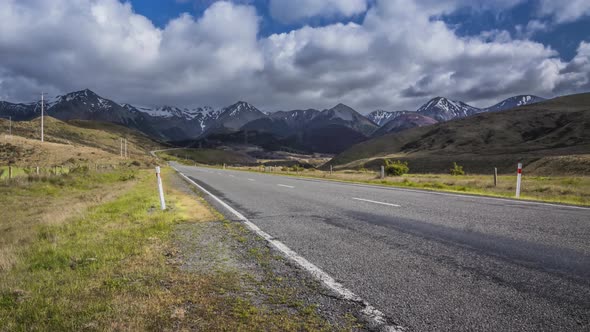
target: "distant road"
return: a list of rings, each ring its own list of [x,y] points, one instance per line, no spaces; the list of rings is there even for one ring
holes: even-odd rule
[[[244,172],[182,166],[175,164],[178,169],[237,210],[259,227],[320,268],[384,313],[396,323],[411,331],[590,331],[590,209],[547,204],[341,183]]]

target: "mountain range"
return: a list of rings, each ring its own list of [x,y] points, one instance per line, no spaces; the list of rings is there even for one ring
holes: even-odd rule
[[[241,140],[245,137],[262,138],[262,144],[271,144],[273,148],[291,148],[308,152],[338,153],[355,144],[373,137],[462,118],[485,112],[497,112],[543,101],[543,98],[527,95],[512,97],[488,108],[480,109],[462,102],[439,97],[430,100],[415,112],[407,111],[397,111],[391,112],[380,110],[372,112],[365,116],[343,104],[322,111],[313,109],[264,113],[249,103],[242,101],[220,109],[214,109],[210,107],[182,108],[171,106],[151,108],[118,103],[100,96],[88,89],[59,96],[46,102],[46,114],[61,120],[89,120],[114,123],[136,129],[160,140],[174,141],[206,140],[212,137],[223,142]],[[0,100],[0,117],[11,117],[14,121],[30,120],[40,115],[40,103],[12,103]]]
[[[399,132],[374,137],[353,146],[333,158],[329,163],[337,169],[366,168],[378,169],[384,163],[384,159],[394,159],[408,162],[413,173],[438,173],[447,171],[455,161],[464,167],[467,172],[484,174],[492,172],[495,166],[499,172],[511,174],[516,171],[516,164],[520,162],[526,165],[528,171],[538,170],[540,174],[583,174],[588,175],[590,170],[590,93],[565,96],[532,104],[525,104],[536,99],[524,97],[513,98],[471,116],[466,116],[455,121],[440,122],[428,126],[416,127]],[[521,105],[501,112],[502,107],[511,107],[515,105]],[[430,106],[438,105],[437,101]]]

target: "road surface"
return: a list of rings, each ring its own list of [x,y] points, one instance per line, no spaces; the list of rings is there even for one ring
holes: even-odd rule
[[[590,209],[487,198],[295,178],[265,174],[174,165],[177,169],[201,185],[245,216],[253,223],[327,273],[382,312],[392,321],[410,331],[590,331]]]

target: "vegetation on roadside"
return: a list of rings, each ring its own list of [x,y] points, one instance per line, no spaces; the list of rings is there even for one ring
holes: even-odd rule
[[[450,170],[450,175],[454,176],[458,176],[465,175],[465,173],[463,169],[463,166],[458,165],[456,162],[453,162],[453,165],[451,169]]]
[[[385,174],[388,176],[401,176],[408,173],[409,171],[409,167],[407,162],[395,161],[390,160],[386,160],[385,163]]]
[[[179,254],[171,239],[177,226],[211,221],[220,219],[203,202],[168,186],[166,192],[168,210],[163,212],[159,208],[156,188],[151,170],[143,170],[130,166],[98,172],[81,167],[64,176],[43,177],[0,182],[0,205],[4,207],[0,224],[0,331],[29,330],[61,331],[66,330],[170,330],[186,329],[215,331],[220,330],[259,330],[274,331],[331,330],[330,325],[320,318],[315,308],[293,302],[281,286],[256,286],[266,291],[271,303],[260,304],[249,298],[253,288],[247,288],[240,274],[214,270],[198,272],[185,272],[178,266]],[[261,249],[251,253],[262,264],[266,264],[271,254]],[[244,236],[241,226],[226,222],[227,231],[237,237]],[[169,181],[171,170],[165,169],[165,184]]]

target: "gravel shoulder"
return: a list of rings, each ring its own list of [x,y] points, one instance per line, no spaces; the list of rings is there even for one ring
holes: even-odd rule
[[[239,222],[230,220],[218,212],[213,205],[208,205],[215,219],[207,222],[177,224],[173,237],[174,252],[169,260],[185,272],[213,276],[219,280],[231,280],[227,288],[218,293],[228,298],[245,300],[254,305],[256,311],[265,312],[277,323],[271,325],[270,330],[315,330],[338,331],[368,331],[372,328],[364,323],[361,313],[362,304],[341,299],[306,272],[278,253],[265,241],[250,231]],[[172,175],[168,180],[175,189],[192,196],[202,203],[206,200],[201,193],[177,175]],[[298,323],[294,324],[281,321],[288,317]],[[185,304],[184,312],[191,312],[191,304]]]

